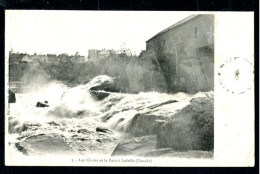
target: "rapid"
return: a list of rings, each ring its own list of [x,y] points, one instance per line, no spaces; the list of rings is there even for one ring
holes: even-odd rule
[[[12,153],[22,153],[25,155],[38,155],[59,154],[63,155],[76,154],[86,155],[93,154],[97,154],[110,156],[113,151],[119,142],[139,133],[135,131],[134,134],[131,127],[133,125],[133,118],[139,113],[144,114],[151,113],[159,118],[155,121],[161,122],[165,122],[175,113],[189,104],[192,98],[207,95],[207,93],[200,92],[196,94],[186,94],[184,93],[170,94],[154,92],[143,92],[136,94],[129,94],[117,92],[108,92],[109,96],[101,100],[97,100],[90,92],[93,87],[100,86],[112,82],[108,76],[98,76],[86,84],[71,88],[60,82],[52,81],[35,89],[20,93],[16,93],[16,103],[10,103],[7,116],[8,122],[8,129],[10,136],[7,137],[8,145],[14,149]],[[49,107],[36,107],[36,102],[48,101]],[[147,134],[151,133],[148,130]]]

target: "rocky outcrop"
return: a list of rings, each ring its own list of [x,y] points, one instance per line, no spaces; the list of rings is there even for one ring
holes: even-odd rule
[[[9,117],[8,120],[8,129],[9,133],[20,133],[27,130],[33,130],[41,126],[39,123],[27,122],[22,122],[18,120],[20,119],[13,117]]]
[[[212,158],[213,156],[213,151],[190,150],[188,151],[182,152],[174,150],[171,148],[159,148],[161,149],[156,148],[156,144],[157,140],[156,141],[156,136],[144,136],[140,137],[130,138],[126,140],[122,140],[116,147],[112,153],[111,156],[131,156],[148,157],[152,158],[159,157],[161,158],[166,157],[173,157],[192,158]]]
[[[43,134],[39,134],[27,138],[24,140],[15,144],[16,148],[24,154],[27,155],[45,155],[49,154],[58,155],[63,155],[76,154],[72,149],[64,140],[64,138],[57,134],[51,134],[47,135]]]
[[[104,98],[105,92],[101,93],[102,91],[111,92],[119,92],[119,90],[116,85],[116,80],[106,75],[101,75],[94,78],[86,84],[71,88],[65,92],[64,93],[61,98],[63,100],[69,100],[73,98],[78,97],[78,99],[79,101],[81,97],[84,101],[84,95],[86,98],[85,94],[89,92],[95,97],[102,98]],[[83,98],[82,97],[83,95]]]
[[[90,90],[90,93],[92,97],[98,101],[102,100],[110,95],[110,93],[105,91],[96,91]]]
[[[135,136],[148,135],[154,135],[159,129],[161,125],[165,122],[167,118],[162,116],[158,116],[151,114],[144,114],[142,115],[138,113],[138,114],[135,115],[131,121],[127,129],[127,133],[128,132]]]
[[[154,93],[146,94],[148,93],[142,93],[138,94],[127,94],[129,95],[121,94],[112,94],[101,102],[102,107],[100,111],[105,111],[104,112],[101,118],[103,122],[107,122],[112,128],[119,131],[123,131],[135,136],[155,135],[161,126],[163,124],[168,121],[168,120],[173,114],[177,112],[189,103],[189,97],[183,95],[184,99],[181,101],[177,101],[178,97],[172,96],[166,94]]]
[[[208,151],[213,149],[214,143],[214,103],[213,96],[208,95],[210,96],[206,97],[201,97],[192,99],[189,105],[180,110],[178,113],[174,114],[170,120],[161,127],[157,134],[157,148],[171,148],[178,151],[197,150],[206,150]]]
[[[119,143],[116,147],[111,155],[112,156],[139,156],[155,149],[156,141],[156,137],[154,136],[143,136],[143,137],[128,139],[130,140],[125,140]]]
[[[208,91],[214,89],[214,65],[213,60],[211,56],[202,56],[198,57],[194,57],[184,58],[180,61],[179,68],[179,76],[178,83],[175,88],[185,91],[185,92],[194,93],[198,91]]]
[[[178,97],[183,99],[179,101],[172,99],[167,99],[148,105],[142,106],[142,104],[137,103],[136,108],[130,108],[136,110],[131,119],[131,114],[128,113],[127,108],[127,104],[121,99],[120,103],[125,107],[123,108],[124,115],[112,109],[109,115],[104,116],[105,121],[109,122],[112,119],[119,128],[121,123],[127,128],[123,129],[120,129],[130,134],[132,137],[119,143],[112,154],[112,156],[121,156],[128,155],[132,156],[159,157],[178,157],[180,156],[190,158],[198,157],[203,158],[209,158],[213,156],[214,136],[214,101],[213,93],[209,92],[210,93],[201,93],[193,96],[186,102],[187,97]],[[119,117],[127,114],[128,117]],[[145,99],[141,100],[145,103]],[[116,103],[114,107],[118,107]],[[124,121],[128,119],[128,125],[126,121]]]
[[[103,90],[101,91],[114,92],[119,92],[120,90],[116,87],[115,78],[112,78],[106,75],[100,75],[102,76],[98,76],[93,79],[89,82],[87,83],[88,87],[89,90],[96,91]]]
[[[167,92],[167,84],[165,80],[164,75],[156,58],[151,52],[144,52],[141,57],[135,59],[133,58],[131,62],[126,66],[126,71],[129,84],[129,88],[130,92],[134,93],[152,91],[163,92]]]
[[[8,98],[8,102],[11,103],[15,103],[16,101],[16,97],[14,92],[10,90],[8,90],[9,93]]]

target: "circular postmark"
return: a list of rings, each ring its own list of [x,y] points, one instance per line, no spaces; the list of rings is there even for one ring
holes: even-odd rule
[[[251,89],[254,81],[254,71],[252,63],[245,59],[244,58],[234,57],[235,58],[231,58],[224,63],[219,67],[218,76],[220,84],[224,90],[233,94],[241,94]]]

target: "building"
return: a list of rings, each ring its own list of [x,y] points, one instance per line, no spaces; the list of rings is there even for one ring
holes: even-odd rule
[[[99,59],[106,58],[111,54],[114,52],[112,50],[108,50],[102,49],[104,50],[99,50],[97,51],[98,55],[97,53]]]
[[[88,59],[90,60],[94,60],[98,58],[98,50],[96,49],[89,49],[88,52]]]
[[[88,59],[91,60],[100,59],[109,57],[109,55],[119,55],[124,54],[128,56],[132,56],[131,52],[128,48],[128,51],[127,49],[121,50],[106,50],[104,49],[100,50],[94,49],[89,49],[88,52]]]
[[[153,51],[157,58],[161,68],[165,75],[165,78],[168,84],[169,92],[180,91],[192,92],[213,90],[214,84],[214,15],[201,14],[197,15],[192,15],[182,20],[160,32],[148,40],[146,42],[146,51]]]

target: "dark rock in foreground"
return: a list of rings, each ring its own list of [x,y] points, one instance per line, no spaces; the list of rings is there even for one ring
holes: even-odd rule
[[[49,107],[49,105],[48,104],[44,102],[45,103],[37,102],[36,107]]]
[[[112,156],[134,156],[155,158],[158,157],[167,157],[188,158],[212,158],[213,156],[213,151],[190,150],[188,151],[182,152],[174,150],[171,148],[164,148],[156,149],[156,145],[157,139],[156,141],[156,136],[144,136],[140,137],[137,137],[126,140],[124,140],[118,144],[111,155]]]
[[[10,90],[8,90],[9,94],[8,101],[10,103],[15,103],[16,102],[16,98],[15,93]]]
[[[157,148],[171,148],[177,151],[198,150],[205,150],[209,151],[213,149],[214,143],[214,101],[212,95],[207,97],[203,97],[197,98],[192,99],[190,104],[175,114],[173,116],[170,120],[161,127],[157,134]]]

